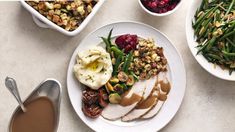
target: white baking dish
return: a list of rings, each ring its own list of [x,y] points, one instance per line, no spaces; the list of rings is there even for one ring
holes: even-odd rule
[[[86,26],[89,22],[94,16],[101,7],[106,0],[99,0],[99,1],[95,6],[92,11],[85,19],[77,29],[73,31],[68,31],[57,25],[42,15],[36,10],[25,2],[25,0],[20,0],[21,3],[24,8],[26,9],[32,14],[34,22],[39,26],[43,28],[49,28],[54,29],[66,35],[70,36],[74,36],[82,31]]]

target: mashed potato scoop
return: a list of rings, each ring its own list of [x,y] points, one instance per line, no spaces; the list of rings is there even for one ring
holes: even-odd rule
[[[77,63],[74,67],[74,72],[77,79],[83,84],[87,86],[92,89],[96,90],[106,84],[111,77],[113,71],[111,58],[109,52],[108,54],[104,48],[99,46],[94,46],[96,47],[93,47],[88,50],[81,52],[78,53],[77,58]]]

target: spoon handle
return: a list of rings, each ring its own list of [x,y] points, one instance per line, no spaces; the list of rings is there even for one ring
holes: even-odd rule
[[[13,78],[7,77],[6,77],[5,81],[5,85],[12,94],[16,99],[18,102],[23,112],[26,112],[26,108],[24,106],[20,97],[16,82]]]

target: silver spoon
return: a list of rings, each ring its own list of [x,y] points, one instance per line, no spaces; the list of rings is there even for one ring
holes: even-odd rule
[[[22,101],[19,94],[16,82],[13,78],[7,77],[6,77],[5,81],[5,85],[12,94],[16,99],[18,102],[23,112],[26,112],[26,109],[22,102]]]

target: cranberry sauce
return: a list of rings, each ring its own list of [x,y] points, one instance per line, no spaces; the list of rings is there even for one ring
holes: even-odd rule
[[[149,11],[157,13],[165,13],[169,11],[174,9],[180,1],[181,0],[141,0],[142,3]]]

